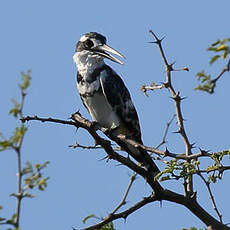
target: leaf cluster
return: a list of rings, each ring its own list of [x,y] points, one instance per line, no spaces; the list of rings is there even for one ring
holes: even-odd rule
[[[226,59],[226,58],[230,53],[229,43],[228,45],[229,41],[230,43],[230,38],[226,38],[226,39],[219,40],[219,39],[211,44],[207,49],[207,51],[210,51],[215,53],[215,55],[211,57],[209,63],[212,64],[217,61],[221,56],[222,59]]]
[[[215,54],[212,56],[211,57],[209,62],[211,65],[221,58],[224,60],[225,60],[230,53],[230,48],[229,44],[230,42],[230,38],[226,38],[221,40],[219,39],[211,44],[207,49],[207,51],[213,52]],[[196,74],[197,79],[202,83],[200,84],[193,89],[198,90],[210,93],[211,94],[213,93],[216,85],[216,82],[220,77],[223,73],[219,76],[217,78],[211,79],[211,75],[210,74],[206,74],[204,70],[202,70]]]
[[[193,159],[190,161],[182,160],[178,159],[174,159],[167,161],[163,162],[167,165],[166,166],[161,172],[156,175],[155,179],[161,181],[172,180],[172,179],[176,180],[181,179],[188,179],[191,175],[195,175],[195,174],[199,175],[201,173],[207,174],[207,183],[211,183],[209,182],[215,183],[218,179],[222,179],[222,175],[224,171],[230,169],[224,167],[223,164],[224,157],[226,157],[230,158],[230,150],[225,150],[223,151],[210,153],[209,158],[214,162],[211,164],[204,169],[200,169],[200,163],[199,159]]]
[[[42,170],[46,168],[49,163],[49,161],[47,161],[39,165],[38,163],[33,166],[30,162],[26,162],[26,164],[24,168],[22,170],[22,175],[27,177],[24,180],[25,188],[27,188],[32,189],[36,187],[41,191],[43,191],[47,186],[47,180],[50,178],[48,177],[43,178],[42,174]]]

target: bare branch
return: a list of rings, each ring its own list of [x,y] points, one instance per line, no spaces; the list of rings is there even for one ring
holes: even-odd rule
[[[151,203],[158,200],[157,199],[155,196],[156,195],[152,195],[148,197],[145,197],[140,201],[131,207],[124,211],[116,214],[110,214],[106,217],[100,222],[96,224],[89,227],[82,229],[85,230],[97,230],[104,226],[106,224],[120,218],[126,219],[129,215],[146,205],[146,204]],[[73,229],[75,229],[74,227]]]
[[[17,198],[16,204],[16,208],[15,212],[16,216],[15,221],[15,228],[19,228],[20,221],[21,207],[21,202],[23,198],[22,179],[22,167],[21,152],[21,148],[25,134],[26,133],[23,133],[20,138],[16,146],[13,147],[17,155],[17,193],[16,200]],[[26,93],[21,88],[21,101],[19,109],[19,116],[22,120],[23,116],[23,109]]]
[[[120,202],[114,209],[111,213],[112,214],[117,213],[115,212],[121,208],[119,207],[121,207],[126,204],[126,199],[130,190],[131,186],[132,186],[135,179],[136,179],[137,174],[135,171],[132,176],[131,176],[126,190],[121,201]]]
[[[222,216],[219,211],[216,204],[215,200],[210,187],[210,182],[206,181],[204,177],[201,173],[198,172],[197,174],[198,174],[206,186],[210,197],[211,202],[213,206],[213,208],[217,215],[221,223],[223,223],[222,220]],[[198,168],[199,170],[199,167]]]
[[[223,68],[217,76],[217,77],[212,80],[211,79],[211,84],[212,86],[210,90],[209,89],[209,93],[212,93],[210,94],[214,93],[214,90],[216,86],[216,82],[220,79],[225,72],[229,72],[230,70],[230,58],[229,60],[226,65],[226,66],[223,67]]]
[[[153,91],[159,89],[161,89],[165,87],[165,85],[163,84],[158,85],[154,83],[150,84],[152,85],[149,85],[145,86],[147,85],[142,85],[140,89],[142,91],[143,91],[146,96],[148,96],[147,91],[149,90]]]
[[[100,146],[95,146],[97,145],[92,146],[88,146],[79,144],[77,141],[72,145],[69,145],[69,147],[74,148],[91,149],[102,149],[102,147]]]
[[[167,122],[165,130],[161,141],[157,146],[156,149],[157,149],[162,145],[166,143],[166,137],[168,133],[168,130],[170,126],[176,115],[174,114],[170,121],[168,122]]]

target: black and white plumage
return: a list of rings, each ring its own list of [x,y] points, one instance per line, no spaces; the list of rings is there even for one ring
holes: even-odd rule
[[[77,67],[77,88],[83,103],[93,120],[97,122],[102,126],[111,129],[114,135],[123,134],[132,139],[142,144],[140,127],[137,113],[131,99],[130,94],[122,80],[113,69],[104,63],[104,57],[120,64],[123,64],[120,60],[109,54],[111,53],[123,58],[121,54],[107,45],[106,44],[106,38],[102,35],[95,32],[91,32],[83,35],[77,43],[75,53],[73,57]],[[130,155],[145,166],[149,170],[153,171],[155,174],[159,170],[147,152],[142,150],[138,150],[132,146],[126,143],[125,145]]]

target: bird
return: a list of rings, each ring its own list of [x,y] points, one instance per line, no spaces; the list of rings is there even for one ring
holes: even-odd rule
[[[77,88],[83,103],[94,122],[98,123],[101,126],[109,129],[114,136],[121,134],[125,135],[130,139],[142,144],[141,132],[138,115],[133,103],[129,92],[122,79],[110,66],[105,63],[104,59],[108,59],[119,64],[123,64],[115,55],[120,58],[124,58],[123,55],[114,49],[107,45],[107,40],[105,36],[96,32],[88,32],[81,36],[79,41],[77,42],[73,59],[77,68]],[[147,151],[135,148],[134,146],[128,143],[123,143],[122,149],[125,145],[125,149],[133,158],[150,172],[156,174],[160,171]]]

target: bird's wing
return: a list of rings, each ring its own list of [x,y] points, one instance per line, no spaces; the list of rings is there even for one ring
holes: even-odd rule
[[[139,122],[138,116],[135,108],[132,102],[129,92],[121,78],[109,67],[107,65],[107,68],[101,72],[100,77],[102,91],[107,99],[108,103],[109,103],[113,110],[122,122],[126,129],[128,129],[130,136],[132,139],[142,144],[140,127]],[[159,169],[153,161],[150,155],[144,150],[139,150],[129,144],[124,145],[126,146],[121,146],[133,153],[131,155],[139,162],[144,164],[147,169],[155,173],[159,173]]]
[[[141,134],[138,116],[135,108],[131,99],[130,94],[124,83],[120,77],[108,66],[106,66],[106,70],[105,68],[101,73],[100,79],[101,83],[102,90],[108,102],[125,127],[129,131],[132,138],[137,141],[141,143]]]

